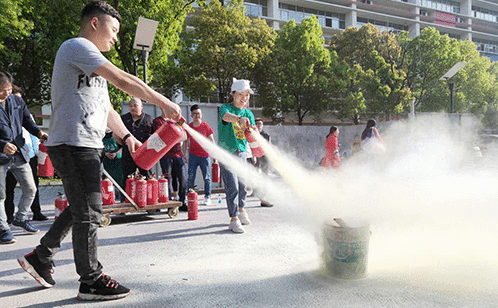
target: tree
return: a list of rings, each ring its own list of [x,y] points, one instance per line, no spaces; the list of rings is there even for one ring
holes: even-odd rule
[[[85,0],[25,0],[17,1],[7,0],[7,4],[11,2],[19,6],[21,14],[21,20],[31,27],[18,27],[26,30],[14,32],[20,36],[9,35],[4,41],[12,55],[6,60],[9,64],[10,69],[25,92],[24,96],[29,106],[50,103],[50,83],[52,68],[56,53],[61,43],[70,38],[77,36],[79,32],[81,9],[89,2]],[[192,8],[194,2],[203,3],[203,0],[192,1],[176,0],[114,0],[108,2],[116,8],[122,17],[122,23],[120,27],[119,39],[114,49],[104,55],[112,62],[129,73],[133,73],[133,58],[140,53],[132,48],[138,18],[141,16],[159,21],[153,49],[149,58],[149,78],[153,80],[155,70],[168,60],[167,56],[178,45],[179,35],[186,15]],[[128,98],[126,94],[110,85],[110,96],[115,108],[119,108],[119,103]],[[8,6],[12,13],[16,5]],[[0,9],[0,17],[6,14]],[[0,5],[5,5],[3,0]],[[0,35],[6,32],[2,30]]]
[[[216,100],[220,103],[226,103],[233,77],[238,79],[250,77],[257,62],[269,53],[274,41],[274,32],[262,19],[252,19],[245,15],[245,8],[240,0],[228,1],[227,6],[223,6],[217,1],[212,1],[197,11],[188,24],[193,27],[193,31],[184,31],[182,35],[182,48],[173,56],[177,61],[166,68],[165,75],[173,74],[179,78],[178,86],[182,88],[185,93],[193,97],[208,96],[216,90],[218,94]]]
[[[406,74],[400,64],[402,59],[402,50],[397,41],[395,34],[386,31],[382,32],[370,23],[358,29],[351,27],[332,38],[330,46],[332,50],[336,51],[339,57],[348,68],[347,73],[348,86],[344,90],[341,96],[343,100],[339,110],[339,115],[352,118],[357,125],[361,114],[365,112],[371,115],[384,115],[388,118],[392,115],[400,114],[409,104],[411,93],[406,83]]]
[[[296,115],[299,125],[303,124],[304,118],[309,115],[316,116],[329,109],[332,101],[331,97],[338,85],[338,81],[335,77],[336,59],[335,53],[331,54],[324,46],[324,40],[322,36],[322,29],[315,15],[302,20],[301,24],[297,24],[292,20],[285,24],[284,28],[278,32],[274,48],[268,60],[264,65],[267,70],[266,80],[260,81],[261,87],[259,87],[263,108],[263,114],[275,118],[281,114],[291,112]]]
[[[446,35],[441,35],[435,28],[430,27],[422,29],[420,36],[410,39],[403,36],[400,40],[406,55],[407,83],[414,92],[416,111],[450,111],[450,104],[449,91],[445,82],[440,80],[440,77],[459,61],[469,63],[450,79],[454,84],[454,112],[471,112],[477,115],[483,115],[486,111],[488,105],[496,103],[496,78],[489,58],[480,56],[474,43],[467,40],[458,40],[450,38]]]

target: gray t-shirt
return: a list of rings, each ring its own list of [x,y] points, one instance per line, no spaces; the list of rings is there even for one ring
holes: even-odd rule
[[[52,111],[50,124],[48,146],[53,146],[65,144],[75,146],[95,148],[103,148],[102,140],[105,134],[110,103],[107,86],[107,82],[104,78],[94,74],[96,69],[108,61],[93,43],[85,38],[79,37],[65,41],[60,47],[55,58],[51,87]]]

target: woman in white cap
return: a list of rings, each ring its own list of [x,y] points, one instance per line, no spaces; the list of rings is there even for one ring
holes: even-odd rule
[[[248,128],[255,125],[254,115],[249,109],[245,108],[250,97],[250,95],[254,93],[251,89],[248,80],[238,80],[233,77],[233,83],[231,89],[231,94],[228,103],[221,106],[219,111],[218,140],[218,145],[239,158],[245,161],[247,157],[246,147],[247,143],[244,132]],[[231,220],[229,226],[229,230],[235,233],[242,233],[245,231],[242,225],[246,225],[250,224],[250,220],[244,208],[246,201],[246,189],[244,184],[240,182],[236,174],[232,172],[221,164],[221,176],[225,185],[226,198],[228,210]]]

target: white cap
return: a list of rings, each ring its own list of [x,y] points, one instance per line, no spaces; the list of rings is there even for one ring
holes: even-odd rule
[[[246,90],[250,90],[248,91],[252,94],[254,94],[253,90],[250,87],[250,82],[251,81],[242,79],[238,80],[235,78],[233,78],[233,82],[231,87],[231,91],[243,92]]]

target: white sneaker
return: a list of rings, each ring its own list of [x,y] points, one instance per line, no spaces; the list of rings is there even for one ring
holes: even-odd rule
[[[239,219],[237,219],[232,221],[231,221],[229,225],[229,231],[231,231],[235,233],[244,233],[245,231]]]
[[[210,206],[212,203],[212,201],[210,197],[206,197],[208,198],[205,198],[205,202],[204,202],[206,206]]]
[[[251,222],[246,211],[241,211],[238,217],[241,222],[242,225],[247,225],[251,224]]]

